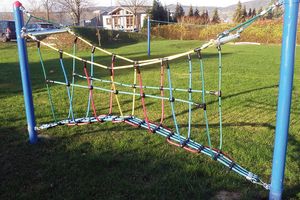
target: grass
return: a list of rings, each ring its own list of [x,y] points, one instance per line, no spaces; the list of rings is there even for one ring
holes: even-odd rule
[[[268,192],[259,186],[254,185],[232,172],[228,173],[224,167],[205,156],[192,154],[167,144],[164,138],[148,134],[146,130],[138,129],[122,124],[96,124],[78,127],[60,127],[40,132],[45,139],[36,145],[29,145],[27,141],[26,123],[21,86],[16,43],[0,44],[1,53],[0,62],[0,122],[0,199],[207,199],[216,199],[221,192],[230,192],[231,196],[237,195],[240,199],[267,199]],[[223,113],[224,151],[229,153],[238,163],[261,176],[267,183],[270,179],[278,87],[280,55],[280,46],[275,45],[249,46],[234,46],[228,45],[223,47]],[[300,78],[300,58],[298,55],[296,62],[289,142],[287,157],[284,199],[300,199],[300,165],[299,161],[300,141],[300,107],[299,100]],[[37,124],[51,121],[51,115],[35,45],[29,44],[28,50]],[[153,41],[152,46],[152,57],[162,56],[185,51],[199,45],[194,41]],[[217,90],[217,56],[215,48],[204,52],[206,86],[208,90]],[[188,88],[188,66],[185,58],[170,63],[174,87]],[[125,46],[111,46],[109,50],[134,59],[146,58],[146,42]],[[216,97],[207,96],[209,121],[211,126],[212,142],[214,146],[219,146],[217,102]],[[68,103],[65,88],[53,84],[52,89],[57,114],[60,119],[66,118],[68,111]],[[63,80],[58,61],[58,54],[43,48],[43,56],[50,79]],[[195,110],[193,114],[193,139],[207,145],[202,110]],[[142,68],[143,85],[159,85],[159,65]],[[85,114],[88,94],[86,90],[76,89],[74,107],[77,118]],[[187,132],[187,106],[179,103],[175,105],[181,132]],[[160,113],[160,101],[146,99],[150,120],[159,121]],[[99,113],[104,114],[108,112],[108,93],[94,92]],[[132,70],[116,71],[116,81],[132,83],[133,75]],[[194,87],[200,89],[199,66],[196,59],[193,59]],[[124,112],[130,114],[131,97],[119,95]],[[165,124],[173,128],[169,105],[167,103]],[[96,61],[109,64],[110,58],[97,52]],[[96,77],[108,79],[108,71],[96,69]],[[176,93],[175,98],[187,99],[187,93]],[[65,63],[70,75],[71,59],[65,58]],[[137,116],[142,116],[140,101],[137,101]],[[84,51],[78,55],[88,58],[90,52]],[[79,73],[83,74],[81,63],[77,63]],[[200,101],[200,96],[196,94],[193,98]],[[146,89],[146,93],[158,94],[157,93]],[[81,84],[87,84],[82,80],[76,80]],[[118,114],[116,104],[113,112]]]

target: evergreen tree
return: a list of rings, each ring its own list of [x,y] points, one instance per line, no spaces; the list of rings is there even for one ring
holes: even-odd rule
[[[255,7],[252,12],[252,16],[250,17],[253,17],[257,15]]]
[[[150,13],[151,13],[151,19],[156,20],[163,21],[167,21],[168,19],[168,12],[166,8],[162,6],[162,5],[158,0],[154,0],[153,3],[152,9]]]
[[[239,1],[237,5],[237,7],[233,16],[233,20],[234,22],[238,23],[242,21],[242,5],[240,1]]]
[[[246,6],[244,6],[242,12],[242,21],[246,21],[248,15],[247,12]]]
[[[210,21],[209,17],[208,10],[203,10],[203,11],[200,17],[201,17],[202,24],[208,24]]]
[[[213,18],[212,16],[212,21],[210,22],[217,24],[215,23],[220,23],[220,21],[221,21],[218,13],[218,9],[216,8],[214,11]]]
[[[250,18],[253,16],[252,11],[252,9],[250,7],[247,17]]]
[[[192,5],[191,5],[189,9],[189,13],[188,16],[190,17],[194,16],[194,13]]]
[[[194,16],[198,18],[199,16],[200,18],[199,10],[196,8],[194,12]]]
[[[182,4],[177,3],[175,10],[175,12],[174,17],[176,21],[180,18],[184,16],[185,14],[182,6],[180,5]]]
[[[157,0],[153,0],[152,8],[150,12],[151,15],[151,19],[156,20],[158,20],[159,16],[159,2]]]

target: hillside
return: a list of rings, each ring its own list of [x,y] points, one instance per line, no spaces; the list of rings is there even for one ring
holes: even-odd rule
[[[208,11],[210,15],[213,13],[214,9],[218,8],[220,16],[223,20],[231,20],[234,12],[236,8],[236,4],[232,5],[227,7],[193,7],[195,11],[196,8],[200,11],[200,13],[204,10],[208,10]],[[257,11],[260,8],[264,8],[269,5],[270,0],[255,0],[243,3],[242,3],[244,7],[245,5],[248,11],[249,8],[254,9],[254,7]],[[167,8],[172,11],[175,11],[176,4],[169,4],[171,5],[167,5]],[[188,14],[190,6],[182,5],[183,8],[186,14],[187,12]]]

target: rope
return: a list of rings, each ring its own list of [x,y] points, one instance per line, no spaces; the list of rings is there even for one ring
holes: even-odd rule
[[[169,87],[170,88],[169,92],[170,90],[170,99],[169,99],[171,107],[172,115],[176,131],[176,133],[178,136],[180,144],[182,145],[183,141],[181,141],[181,139],[179,129],[177,122],[175,111],[174,104],[175,98],[173,97],[173,93],[171,89],[172,87],[171,77],[171,73],[169,64],[168,60],[164,61],[166,62],[167,71]]]
[[[83,38],[79,36],[75,33],[69,29],[68,32],[73,35],[77,37],[80,40],[86,44],[92,47],[94,47],[98,50],[108,55],[114,56],[112,55],[116,56],[115,57],[131,63],[134,63],[134,61],[128,58],[126,58],[122,56],[115,54],[112,53],[99,47],[96,47],[94,46],[89,42]]]
[[[222,89],[222,53],[220,45],[217,49],[218,49],[219,61],[219,65],[218,70],[219,68],[218,88],[219,93],[218,100],[218,104],[219,120],[219,131],[220,137],[219,135],[220,141],[219,148],[221,151],[222,147],[223,134],[222,131],[222,91],[221,93]]]
[[[93,93],[93,88],[91,80],[88,78],[87,79],[88,86],[89,92],[89,96],[92,104],[92,108],[94,116],[94,118],[98,121],[96,122],[102,123],[103,121],[99,119],[98,115],[97,114],[96,107],[94,102]],[[84,72],[86,76],[89,77],[87,69],[86,62],[84,62]],[[91,119],[89,117],[89,123]],[[75,83],[74,86],[76,86]]]
[[[51,111],[54,122],[57,122],[57,119],[55,114],[55,110],[53,102],[51,93],[49,85],[46,81],[47,80],[47,76],[44,63],[43,60],[42,54],[40,48],[40,43],[37,43],[38,54],[39,56],[40,61],[43,74],[45,82],[48,95],[48,98],[51,109]]]
[[[191,125],[192,111],[192,107],[189,103],[188,108],[188,141],[191,137]],[[192,90],[192,63],[191,56],[189,53],[188,57],[189,69],[189,87],[190,91]],[[192,92],[188,92],[188,97],[189,101],[192,101]]]
[[[72,83],[73,85],[75,82],[75,77],[74,73],[75,75],[76,65],[76,59],[73,58],[72,65]],[[77,39],[76,37],[73,43],[73,55],[77,54],[76,53]],[[71,88],[71,102],[73,102],[74,94],[74,86],[72,85]],[[69,109],[69,113],[68,118],[70,118],[71,114],[71,109]]]
[[[134,76],[133,87],[132,85],[134,95],[133,95],[132,110],[132,116],[134,116],[135,112],[135,101],[136,97],[135,99],[136,95],[135,97],[136,92],[136,88],[137,80],[136,81],[137,74],[137,70],[138,69],[134,68]]]
[[[73,122],[74,120],[74,116],[72,102],[70,90],[70,85],[74,85],[72,84],[70,84],[67,77],[63,61],[62,57],[63,59],[63,52],[61,51],[59,51],[60,55],[60,59],[59,59],[62,71],[64,76],[65,81],[67,88],[66,86],[69,102],[69,111],[71,114],[71,118]],[[70,118],[70,116],[67,117]]]
[[[90,87],[93,87],[93,81],[94,71],[94,67],[92,63],[90,66]],[[90,109],[91,99],[92,97],[91,92],[89,92],[88,105],[87,107],[86,118],[90,117]],[[93,64],[94,58],[95,48],[93,47],[92,46],[91,57],[91,61]]]
[[[112,55],[112,60],[110,72],[111,83],[112,91],[113,89],[114,93],[115,94],[111,93],[110,100],[110,107],[109,114],[112,114],[112,106],[113,102],[112,98],[114,97],[112,97],[114,94],[118,107],[119,111],[121,116],[123,116],[123,114],[120,104],[118,97],[118,92],[114,83],[114,69],[115,59],[115,55]]]
[[[139,82],[140,88],[140,94],[141,100],[145,121],[147,124],[149,133],[150,132],[152,132],[151,128],[150,127],[149,119],[148,118],[147,111],[145,103],[145,97],[146,97],[144,92],[143,89],[142,78],[141,71],[140,71],[138,63],[136,61],[135,65],[135,69],[136,69]]]
[[[169,92],[170,88],[166,87],[162,87],[148,86],[143,85],[142,88],[145,89],[160,90],[164,91],[168,90]],[[131,88],[139,88],[141,87],[135,84],[129,84],[117,82],[114,82],[115,85]],[[173,92],[174,91],[179,92],[183,92],[187,93],[190,92],[189,88],[184,89],[182,88],[171,88]],[[101,82],[103,83],[107,83],[111,84],[112,83],[111,80],[107,80],[95,78],[92,78],[93,81]],[[219,92],[217,91],[205,91],[205,93],[210,95],[217,96],[219,95]],[[202,90],[198,90],[192,89],[191,92],[194,93],[202,93]],[[86,79],[86,77],[79,74],[74,74],[77,76],[83,79]]]
[[[164,97],[164,66],[165,68],[163,61],[161,61],[161,65],[160,80],[160,93],[161,97]],[[162,98],[161,103],[161,117],[160,124],[163,124],[164,118],[164,101]]]
[[[209,128],[208,121],[206,106],[206,104],[205,93],[202,93],[202,102],[204,106],[205,104],[204,113],[204,117],[206,128],[206,133],[209,147],[212,151],[212,146],[211,141]],[[197,51],[197,55],[200,63],[200,78],[202,82],[202,90],[206,89],[205,88],[204,70],[204,67],[201,51]]]

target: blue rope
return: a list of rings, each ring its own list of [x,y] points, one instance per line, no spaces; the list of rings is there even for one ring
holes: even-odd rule
[[[209,128],[208,121],[207,112],[205,108],[204,110],[204,116],[206,127],[206,131],[208,143],[209,146],[211,151],[211,155],[214,156],[212,149],[212,146],[211,141]],[[200,78],[202,82],[202,90],[204,91],[205,87],[204,69],[204,66],[201,53],[199,50],[198,55],[198,56],[200,64],[200,71],[201,73]],[[202,102],[205,106],[206,102],[205,97],[205,94],[203,91],[202,96]]]
[[[168,61],[166,61],[167,70],[169,86],[170,96],[170,101],[172,113],[174,123],[177,135],[178,135],[178,139],[181,145],[183,144],[183,140],[182,142],[181,139],[179,129],[177,122],[174,106],[174,103],[173,98],[174,100],[172,89],[171,74],[170,67]]]
[[[191,56],[189,53],[188,57],[189,67],[189,91],[188,98],[191,103],[192,101],[192,63]],[[191,121],[192,115],[191,117],[192,113],[192,106],[190,103],[188,106],[188,113],[189,111],[188,116],[188,141],[191,137]]]
[[[67,85],[67,92],[69,100],[70,107],[69,108],[71,114],[72,120],[73,122],[74,120],[74,115],[72,105],[71,93],[70,92],[69,84],[66,73],[62,58],[62,55],[60,59],[59,58],[60,62],[61,68],[63,72],[64,77],[66,85]],[[70,118],[69,116],[68,118]]]

